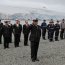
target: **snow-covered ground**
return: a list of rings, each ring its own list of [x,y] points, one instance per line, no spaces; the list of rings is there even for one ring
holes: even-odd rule
[[[3,44],[0,44],[0,65],[65,65],[65,39],[63,40],[51,42],[49,42],[48,38],[47,40],[43,40],[41,37],[38,53],[38,59],[41,61],[37,62],[39,61],[35,62],[32,62],[30,56],[30,41],[29,44],[28,42],[29,46],[24,46],[23,39],[24,41],[23,35],[23,33],[21,37],[20,47],[16,48],[14,46],[14,37],[13,39],[13,43],[10,43],[10,48],[8,49],[4,49]]]

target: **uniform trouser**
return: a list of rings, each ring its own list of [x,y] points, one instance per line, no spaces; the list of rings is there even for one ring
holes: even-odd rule
[[[9,37],[4,37],[4,48],[9,48]]]
[[[53,38],[54,32],[51,32],[50,30],[49,35],[49,40],[52,41],[53,41]]]
[[[39,44],[39,42],[31,42],[31,59],[36,60],[37,59],[37,55]]]
[[[59,33],[59,29],[58,31],[55,31],[55,40],[58,40]]]
[[[30,34],[24,34],[24,45],[28,45],[28,35]]]
[[[2,34],[0,34],[0,45],[2,42]]]
[[[63,37],[64,29],[61,29],[60,36],[61,39],[63,39]]]
[[[19,47],[20,36],[21,35],[17,34],[14,36],[15,40],[14,38],[15,42],[14,43],[15,47]]]
[[[46,31],[46,29],[42,30],[42,38],[45,39]]]

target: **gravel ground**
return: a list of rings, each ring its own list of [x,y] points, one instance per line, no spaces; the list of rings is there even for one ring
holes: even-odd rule
[[[65,65],[65,39],[63,40],[58,41],[50,42],[47,40],[42,40],[41,38],[38,52],[38,59],[41,61],[37,62],[39,61],[35,62],[32,62],[30,56],[30,43],[29,41],[29,46],[26,46],[26,48],[23,44],[23,36],[22,34],[20,45],[20,47],[16,48],[14,47],[14,43],[10,43],[10,48],[8,49],[4,49],[3,44],[0,45],[0,65]]]

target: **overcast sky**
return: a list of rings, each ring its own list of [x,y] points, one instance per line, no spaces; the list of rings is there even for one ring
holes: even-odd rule
[[[44,7],[45,8],[46,7],[47,9],[49,9],[49,10],[54,10],[54,11],[63,12],[65,13],[65,0],[0,0],[0,7],[1,9],[0,9],[0,12],[2,11],[3,13],[4,11],[8,11],[5,8],[8,7],[9,8],[10,5],[11,7],[31,7],[31,8],[43,8]],[[7,6],[5,7],[5,6]],[[4,9],[5,9],[5,10]],[[4,11],[3,11],[4,10]]]

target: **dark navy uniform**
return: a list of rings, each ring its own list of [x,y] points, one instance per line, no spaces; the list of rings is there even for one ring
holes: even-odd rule
[[[37,59],[37,54],[39,45],[41,34],[41,30],[40,26],[32,24],[31,24],[29,28],[31,33],[30,36],[31,48],[31,57],[32,61],[38,60]],[[36,20],[34,20],[34,22],[39,22]]]
[[[55,41],[58,41],[59,32],[60,26],[57,22],[55,25]]]
[[[13,27],[14,37],[14,43],[15,47],[19,47],[20,38],[21,32],[21,26],[19,24],[18,27],[15,23]]]
[[[47,28],[48,30],[48,37],[50,41],[53,41],[53,37],[55,28],[54,24],[48,24]],[[51,21],[51,23],[52,23],[52,22]]]
[[[24,24],[23,26],[23,30],[24,38],[24,46],[27,46],[28,44],[28,38],[30,30],[29,29],[29,25]]]
[[[3,31],[4,43],[4,49],[9,48],[9,44],[10,32],[9,26],[10,25],[7,24],[3,25]],[[4,22],[7,23],[7,21]]]
[[[2,24],[0,19],[0,45],[2,43],[1,38],[2,38],[2,34],[3,22]]]
[[[41,25],[42,31],[42,37],[45,41],[45,38],[47,26],[46,22],[44,22],[47,20],[44,20],[44,21]]]

